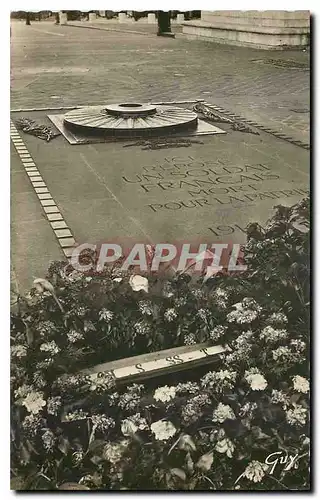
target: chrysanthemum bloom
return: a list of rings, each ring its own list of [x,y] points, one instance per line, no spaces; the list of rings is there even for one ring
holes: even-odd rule
[[[267,470],[268,470],[268,465],[255,460],[251,462],[250,462],[246,468],[243,474],[243,476],[252,481],[256,483],[261,481],[265,475]]]
[[[275,324],[283,324],[288,323],[288,319],[286,315],[284,313],[278,312],[279,313],[274,313],[267,319],[268,323]]]
[[[108,442],[104,448],[103,455],[105,459],[113,464],[115,464],[121,460],[129,444],[129,440],[122,440],[118,442],[109,443]]]
[[[42,373],[38,371],[35,371],[33,375],[33,382],[36,388],[39,389],[43,389],[47,384],[46,380],[44,379]]]
[[[222,325],[218,325],[212,329],[209,333],[210,338],[212,341],[216,341],[220,339],[225,333],[227,329],[228,328]]]
[[[283,329],[276,329],[271,326],[267,326],[261,331],[260,336],[259,334],[260,339],[264,340],[267,342],[276,342],[283,339],[287,338],[288,334],[287,330]]]
[[[196,344],[196,338],[194,333],[189,333],[184,336],[184,345],[192,345]]]
[[[142,314],[150,316],[153,314],[152,305],[152,303],[148,301],[139,301],[138,304],[139,310],[140,310]]]
[[[236,322],[237,324],[252,323],[258,316],[262,308],[258,305],[256,301],[250,298],[245,298],[242,302],[234,304],[233,307],[237,310],[230,312],[227,316],[227,322]]]
[[[15,398],[24,398],[34,389],[31,385],[23,384],[19,387],[19,388],[14,391]]]
[[[71,332],[67,332],[67,337],[69,341],[69,342],[74,343],[80,340],[84,339],[84,338],[83,334],[74,330],[69,331]]]
[[[148,293],[148,289],[149,285],[148,283],[148,279],[139,275],[134,275],[130,277],[129,282],[130,285],[133,291],[138,291],[142,290]]]
[[[46,402],[43,398],[43,393],[34,391],[30,393],[29,393],[23,401],[22,403],[27,409],[29,413],[36,414],[40,412],[46,404]]]
[[[215,422],[223,423],[226,419],[235,419],[236,417],[232,409],[229,405],[225,405],[221,403],[220,402],[215,410],[214,409],[212,420]]]
[[[294,425],[300,426],[305,425],[307,418],[307,409],[306,409],[300,405],[294,403],[293,406],[295,408],[287,410],[286,414],[286,418],[289,424]]]
[[[272,356],[274,361],[287,361],[292,358],[292,352],[288,346],[281,346],[274,350],[273,349]]]
[[[235,448],[232,442],[229,438],[227,438],[223,429],[220,429],[218,435],[218,441],[215,447],[215,450],[220,453],[224,453],[230,458],[232,458],[233,454]]]
[[[239,411],[239,415],[240,417],[244,417],[244,416],[252,418],[253,414],[254,411],[258,408],[257,403],[253,402],[247,402],[241,407]]]
[[[210,312],[206,309],[201,308],[201,309],[198,310],[197,315],[204,321],[206,321],[209,316],[210,316]]]
[[[107,416],[102,414],[103,415],[92,415],[91,418],[92,423],[98,431],[105,432],[106,432],[115,427],[115,422],[113,418]]]
[[[290,398],[284,392],[280,390],[274,390],[276,389],[272,390],[271,398],[271,402],[275,404],[281,404],[281,406],[285,409],[287,408],[290,402]]]
[[[252,390],[264,390],[267,386],[268,384],[265,378],[257,369],[254,368],[247,371],[245,371],[245,375],[244,377],[245,379],[249,384]]]
[[[36,436],[42,426],[42,424],[43,420],[39,414],[30,414],[25,417],[25,418],[22,423],[22,427],[25,434],[31,437],[32,437]]]
[[[221,370],[219,371],[215,371],[209,372],[201,378],[201,386],[205,389],[209,389],[216,393],[220,393],[227,389],[231,389],[234,387],[237,375],[237,372],[228,370]]]
[[[176,388],[173,386],[167,386],[167,385],[156,389],[153,396],[155,400],[163,402],[167,402],[174,398],[176,394]]]
[[[88,417],[88,413],[83,411],[82,409],[78,409],[80,410],[76,410],[65,415],[65,420],[69,422],[74,421],[80,420],[84,420]]]
[[[131,422],[136,426],[138,430],[142,431],[148,429],[149,427],[147,422],[145,418],[143,417],[142,417],[140,413],[136,413],[136,414],[130,416],[125,419]]]
[[[169,322],[173,321],[178,315],[174,308],[169,308],[171,309],[167,309],[164,314],[164,318]]]
[[[55,443],[55,436],[51,430],[47,428],[42,436],[42,440],[44,448],[48,451],[51,451]]]
[[[178,431],[170,421],[158,420],[160,421],[155,422],[151,424],[151,431],[154,433],[156,440],[160,440],[160,441],[169,439],[170,438]]]
[[[138,428],[131,420],[125,419],[121,421],[121,431],[124,436],[131,436],[135,434],[138,430]]]
[[[142,320],[144,321],[136,322],[134,325],[134,329],[137,334],[142,335],[146,335],[150,330],[150,326],[147,322],[147,321]]]
[[[89,388],[90,391],[103,392],[111,388],[115,385],[114,378],[107,373],[101,372],[97,373],[95,373],[88,376],[87,379],[90,385]]]
[[[19,344],[21,345],[16,345],[11,347],[10,352],[11,350],[11,356],[14,357],[21,358],[26,356],[27,354],[27,347],[23,345]]]
[[[62,404],[60,396],[56,396],[54,397],[48,398],[47,403],[47,413],[51,415],[57,415],[59,410],[60,409]]]
[[[119,396],[119,399],[117,399],[116,404],[121,408],[127,410],[136,410],[136,409],[139,405],[141,399],[141,395],[144,388],[145,387],[141,384],[131,384],[133,385],[127,387],[127,392]]]
[[[99,319],[100,321],[103,320],[107,322],[111,321],[114,315],[115,314],[111,311],[105,308],[103,308],[99,313]]]
[[[182,393],[197,394],[200,390],[200,389],[199,385],[195,382],[184,382],[186,383],[181,383],[177,384],[176,388],[176,392],[178,393]]]
[[[228,300],[229,296],[228,292],[219,287],[215,289],[215,290],[213,293],[214,299],[217,305],[220,309],[226,309],[228,304]]]
[[[309,381],[305,378],[298,375],[297,375],[293,377],[293,381],[294,389],[299,392],[304,393],[308,393],[310,388],[309,383]]]
[[[83,450],[78,450],[72,454],[72,460],[75,465],[79,465],[83,459],[85,455]]]
[[[41,351],[50,353],[52,355],[58,354],[60,352],[60,348],[59,348],[54,340],[53,341],[44,343],[40,345],[40,349]]]

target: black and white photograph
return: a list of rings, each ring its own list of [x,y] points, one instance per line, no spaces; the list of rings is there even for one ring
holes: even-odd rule
[[[10,53],[10,237],[10,337],[6,358],[10,358],[10,405],[5,410],[10,416],[10,490],[16,491],[159,492],[308,492],[312,491],[310,447],[311,323],[310,154],[311,36],[312,12],[287,1],[283,10],[266,5],[227,11],[228,4],[212,3],[212,10],[188,10],[166,3],[154,10],[143,10],[130,1],[133,10],[114,10],[123,6],[112,3],[113,10],[32,10],[32,2],[24,2],[24,11],[10,6],[7,22]]]

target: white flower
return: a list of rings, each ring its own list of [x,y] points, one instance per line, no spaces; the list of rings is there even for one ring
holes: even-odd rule
[[[280,312],[276,313],[274,313],[269,317],[267,321],[272,324],[275,324],[288,323],[288,319],[286,315]]]
[[[275,329],[271,326],[267,326],[261,331],[260,335],[260,339],[265,340],[271,342],[277,342],[278,340],[282,340],[286,338],[288,336],[288,332],[284,329]]]
[[[27,409],[29,413],[36,414],[40,412],[46,404],[46,402],[43,398],[43,393],[42,393],[34,391],[30,393],[29,393],[23,401],[22,403]]]
[[[152,309],[152,305],[151,302],[147,301],[139,301],[138,304],[139,309],[141,312],[143,314],[151,316],[153,313]]]
[[[52,355],[57,354],[60,352],[60,348],[59,348],[54,340],[53,341],[44,343],[40,345],[40,350],[44,352],[48,352]]]
[[[218,325],[212,329],[209,334],[210,338],[212,341],[216,341],[220,339],[220,337],[224,335],[227,329],[227,327],[220,325]]]
[[[42,436],[42,439],[44,448],[48,451],[52,450],[53,447],[55,442],[55,437],[51,430],[47,428]]]
[[[299,392],[304,393],[308,393],[310,388],[309,383],[309,381],[305,378],[298,375],[297,375],[293,377],[293,381],[294,389]]]
[[[84,338],[82,333],[78,332],[74,330],[69,331],[71,332],[67,332],[67,337],[69,341],[69,342],[74,343],[78,341],[83,339]]]
[[[236,378],[237,376],[237,372],[228,370],[219,370],[221,371],[207,372],[201,379],[201,386],[206,389],[209,389],[215,392],[222,392],[227,389],[231,389],[234,387]]]
[[[242,417],[248,417],[252,418],[253,414],[253,413],[257,408],[258,407],[256,403],[248,402],[247,402],[240,408],[239,412],[239,416]]]
[[[192,345],[196,344],[196,338],[194,333],[189,333],[184,336],[184,340],[183,341],[184,345]]]
[[[249,298],[245,298],[242,302],[234,304],[233,307],[237,310],[230,312],[227,316],[227,320],[230,322],[236,322],[237,324],[250,323],[255,320],[262,309],[255,300]]]
[[[260,371],[254,368],[250,370],[245,372],[245,376],[244,377],[245,379],[249,384],[252,390],[264,390],[267,386],[268,384],[264,376],[258,372]]]
[[[177,313],[174,308],[170,308],[166,310],[164,314],[164,318],[169,322],[173,321],[177,316]]]
[[[268,469],[268,465],[255,460],[251,462],[250,462],[246,468],[243,474],[243,476],[256,483],[256,482],[260,482],[265,475],[265,474]]]
[[[91,420],[96,429],[104,433],[111,429],[115,427],[115,423],[114,419],[103,414],[97,414],[91,416]]]
[[[114,382],[114,378],[106,372],[100,372],[98,373],[94,373],[88,376],[87,379],[90,385],[89,388],[90,391],[98,391],[102,392],[107,390],[113,386]]]
[[[148,293],[148,288],[149,284],[148,283],[148,279],[139,275],[134,275],[130,277],[129,282],[130,285],[133,291],[138,291],[143,290]]]
[[[19,344],[11,347],[11,355],[14,357],[19,357],[17,358],[25,357],[27,354],[27,347],[23,345]]]
[[[166,421],[160,420],[151,424],[151,430],[155,435],[156,440],[166,440],[172,437],[177,431],[177,430],[174,426],[170,421]]]
[[[57,415],[62,403],[61,400],[61,396],[56,396],[54,397],[48,398],[47,403],[47,413],[51,415]]]
[[[306,347],[306,343],[300,339],[293,339],[290,341],[290,345],[296,349],[299,353],[305,349]]]
[[[281,360],[281,361],[285,361],[291,358],[292,356],[292,352],[288,346],[280,346],[272,352],[272,356],[275,362],[276,361]]]
[[[124,436],[131,436],[133,435],[137,432],[138,428],[132,421],[128,419],[124,419],[121,423],[121,431]]]
[[[103,320],[107,322],[111,321],[114,315],[114,313],[113,312],[108,310],[105,308],[103,308],[99,313],[99,321]]]
[[[234,413],[232,409],[229,405],[225,405],[221,403],[219,403],[217,408],[216,409],[213,413],[213,418],[211,419],[215,422],[223,423],[226,419],[234,419],[236,418]]]
[[[64,421],[70,422],[80,420],[84,420],[88,417],[88,413],[83,411],[82,409],[78,409],[65,415],[64,419],[66,420]]]
[[[223,429],[220,429],[219,433],[218,434],[218,441],[215,447],[215,450],[220,453],[226,453],[226,455],[231,459],[235,448],[232,442],[229,438],[225,437],[225,433]]]
[[[307,415],[307,410],[300,405],[293,403],[294,409],[289,409],[286,413],[286,418],[289,424],[298,426],[303,425],[306,423]]]
[[[176,394],[176,388],[173,386],[170,387],[166,385],[166,386],[161,387],[156,389],[154,393],[154,399],[158,401],[167,402],[174,398]]]
[[[103,454],[105,459],[112,463],[113,464],[115,464],[121,460],[123,455],[127,448],[129,443],[129,440],[122,440],[119,442],[107,443],[107,444],[104,448]]]
[[[272,403],[277,404],[281,404],[284,409],[286,409],[290,402],[290,401],[289,397],[282,391],[273,389],[275,390],[272,390],[271,401]]]
[[[130,416],[125,420],[129,421],[134,424],[137,428],[137,430],[143,431],[149,428],[148,424],[145,418],[140,416],[142,415],[140,413],[136,413],[136,414]]]
[[[14,394],[16,398],[25,398],[33,389],[33,387],[29,385],[25,384],[24,384],[14,391]]]

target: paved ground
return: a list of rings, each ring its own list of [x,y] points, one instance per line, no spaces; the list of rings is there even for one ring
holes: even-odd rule
[[[178,34],[176,39],[161,38],[152,34],[148,36],[122,32],[115,32],[67,26],[56,26],[50,22],[35,22],[29,27],[20,22],[13,22],[12,27],[12,108],[18,108],[99,104],[106,100],[115,101],[131,99],[141,101],[177,100],[203,98],[212,103],[223,106],[233,112],[297,139],[308,143],[309,131],[309,71],[305,69],[290,69],[262,63],[267,59],[290,60],[308,64],[310,53],[301,51],[265,51],[227,46],[201,41],[189,41]],[[131,25],[120,25],[122,30],[131,29]],[[143,29],[150,29],[147,24]]]
[[[259,136],[232,131],[225,125],[226,135],[205,137],[202,145],[193,145],[189,148],[147,152],[137,148],[124,148],[120,143],[70,146],[62,136],[48,143],[22,133],[23,140],[59,209],[77,242],[109,241],[124,237],[133,240],[153,241],[198,238],[239,241],[243,240],[243,229],[250,219],[264,223],[276,203],[293,203],[302,197],[308,188],[309,155],[307,151],[262,132]],[[307,52],[274,53],[230,47],[186,40],[178,37],[174,40],[129,33],[109,32],[84,28],[55,26],[48,23],[33,23],[30,27],[13,22],[12,45],[12,108],[67,106],[125,100],[152,101],[203,98],[266,126],[270,126],[291,136],[306,140],[308,133],[308,110],[309,76],[308,71],[280,68],[250,61],[272,59],[308,62]],[[49,260],[62,258],[62,253],[14,148],[12,154],[11,216],[12,224],[12,281],[23,291],[29,287],[34,277],[43,275]],[[28,112],[23,115],[49,124],[46,112]],[[22,113],[12,113],[13,121]]]

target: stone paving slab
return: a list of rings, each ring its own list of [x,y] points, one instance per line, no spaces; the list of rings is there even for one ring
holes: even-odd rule
[[[51,194],[78,243],[93,243],[129,240],[135,242],[189,242],[196,241],[209,242],[216,241],[241,243],[245,241],[245,227],[250,221],[264,224],[272,212],[272,207],[278,204],[290,205],[302,198],[308,191],[309,177],[309,152],[263,132],[259,136],[229,130],[229,125],[223,124],[228,133],[223,136],[211,136],[202,138],[204,144],[194,144],[188,148],[173,148],[156,151],[143,151],[138,146],[127,148],[124,142],[71,146],[61,135],[49,143],[24,134],[23,138]],[[30,113],[31,118],[45,122],[45,113]]]
[[[27,27],[20,23],[13,23],[11,44],[12,82],[11,102],[12,108],[22,108],[100,104],[104,100],[114,102],[133,99],[142,102],[168,100],[197,99],[203,98],[209,102],[223,106],[230,111],[282,132],[296,139],[307,140],[309,133],[309,116],[307,112],[297,113],[291,109],[309,110],[310,73],[305,69],[293,69],[266,64],[256,64],[256,60],[272,59],[279,60],[292,60],[309,65],[309,53],[295,50],[277,52],[227,46],[201,41],[188,41],[178,35],[176,40],[135,34],[113,32],[37,23]]]
[[[45,219],[39,202],[26,173],[22,168],[22,164],[16,152],[12,150],[11,155],[11,209],[10,213],[11,223],[11,280],[12,298],[14,301],[15,293],[23,293],[29,290],[35,277],[44,277],[50,261],[63,259],[63,254],[59,248],[58,244],[51,228]]]

